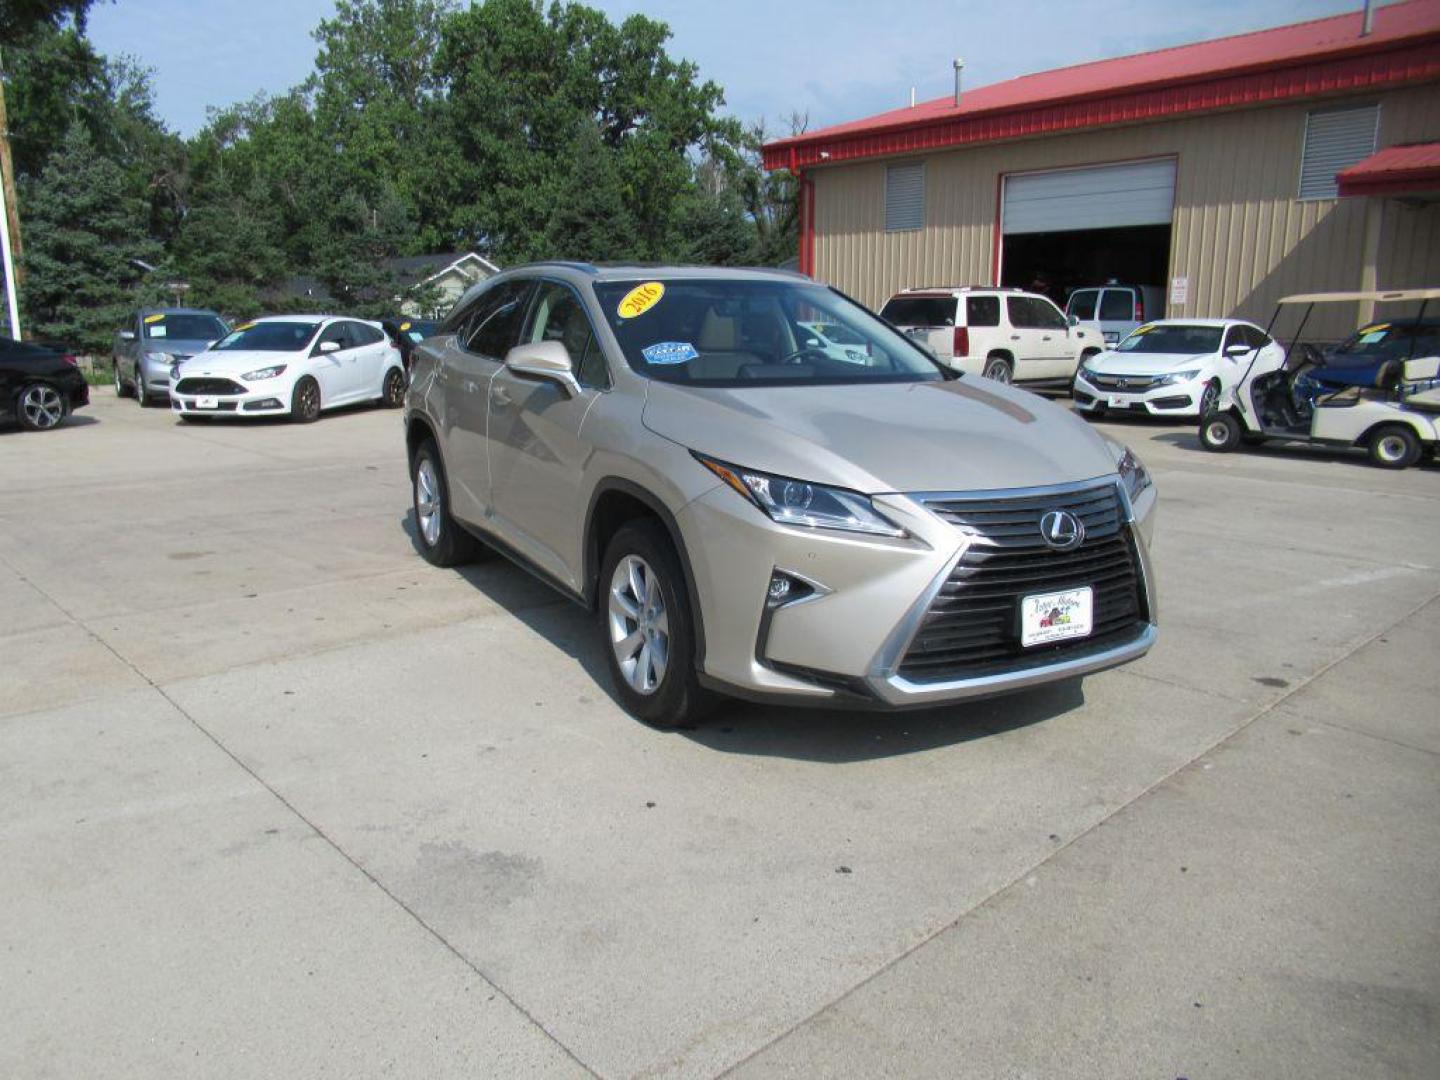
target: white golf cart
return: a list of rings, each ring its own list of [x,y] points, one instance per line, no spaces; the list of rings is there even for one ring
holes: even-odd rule
[[[1409,348],[1344,386],[1316,377],[1325,373],[1324,355],[1312,345],[1295,346],[1316,304],[1365,301],[1380,303],[1420,302],[1420,313],[1414,324],[1422,325],[1427,304],[1440,298],[1440,289],[1415,289],[1384,292],[1339,292],[1289,296],[1280,300],[1266,333],[1271,336],[1282,311],[1288,306],[1303,305],[1304,314],[1282,359],[1269,350],[1256,351],[1240,379],[1224,387],[1213,411],[1201,417],[1198,436],[1204,449],[1224,453],[1240,447],[1275,440],[1348,447],[1365,447],[1376,466],[1397,469],[1409,467],[1423,456],[1433,457],[1440,442],[1440,356],[1415,356],[1415,332],[1409,335]]]

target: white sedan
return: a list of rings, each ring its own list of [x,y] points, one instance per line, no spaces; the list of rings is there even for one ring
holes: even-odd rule
[[[270,317],[243,323],[209,349],[177,365],[172,371],[170,395],[172,410],[186,421],[217,415],[247,417],[286,415],[298,422],[314,421],[322,410],[373,400],[394,408],[402,405],[407,382],[401,353],[378,323],[331,316],[288,315]]]
[[[1258,349],[1268,358],[1283,359],[1284,350],[1262,330],[1249,322],[1227,319],[1164,319],[1140,325],[1111,349],[1084,361],[1077,371],[1072,392],[1077,412],[1098,414],[1111,411],[1160,416],[1195,417],[1213,410],[1223,388],[1238,383]]]

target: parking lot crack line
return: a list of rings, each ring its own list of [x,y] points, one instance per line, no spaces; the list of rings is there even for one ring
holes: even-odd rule
[[[44,596],[72,622],[139,677],[198,732],[355,870],[359,873],[447,951],[486,984],[579,1067],[599,1080],[600,1074],[577,1056],[571,1049],[493,979],[354,857],[336,840],[247,764],[220,739],[202,724],[164,689],[81,620],[0,556],[0,561],[29,586]]]
[[[1410,743],[1349,726],[1335,721],[1317,718],[1306,714],[1302,711],[1301,715],[1307,722],[1348,733],[1356,736],[1381,742],[1410,751],[1440,758],[1440,751],[1415,745]]]
[[[834,997],[717,1073],[714,1080],[730,1075],[783,1041],[809,1023],[833,1009],[888,972],[896,968],[977,911],[981,910],[1017,886],[1061,854],[1136,805],[1196,763],[1214,752],[1337,667],[1367,648],[1379,639],[1415,617],[1440,598],[1438,591],[1430,595],[1396,619],[1357,642],[1304,678],[1282,696],[1264,705],[1203,750],[1170,770],[1107,814],[1001,885]]]

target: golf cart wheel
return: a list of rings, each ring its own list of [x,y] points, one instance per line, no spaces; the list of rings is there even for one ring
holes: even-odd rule
[[[1240,421],[1232,413],[1216,413],[1202,419],[1199,429],[1199,436],[1202,447],[1212,452],[1223,453],[1232,451],[1240,445],[1244,434]]]
[[[982,372],[982,376],[997,382],[1008,384],[1013,383],[1013,370],[1009,361],[1003,356],[996,354],[988,357]]]
[[[1378,429],[1369,436],[1368,448],[1371,461],[1379,467],[1391,469],[1404,469],[1416,463],[1421,455],[1421,442],[1409,426],[1390,425]]]

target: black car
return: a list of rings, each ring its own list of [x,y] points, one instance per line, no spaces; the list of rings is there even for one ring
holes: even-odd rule
[[[407,317],[381,319],[381,324],[401,353],[407,374],[410,369],[413,350],[415,345],[436,332],[440,324],[438,320],[415,319]]]
[[[1401,318],[1373,322],[1361,328],[1339,345],[1325,351],[1317,367],[1306,374],[1318,384],[1330,386],[1375,386],[1380,385],[1382,368],[1391,363],[1440,354],[1440,318]]]
[[[89,404],[89,387],[73,355],[58,348],[0,337],[0,417],[12,415],[25,430],[47,430],[58,426],[74,409]]]

